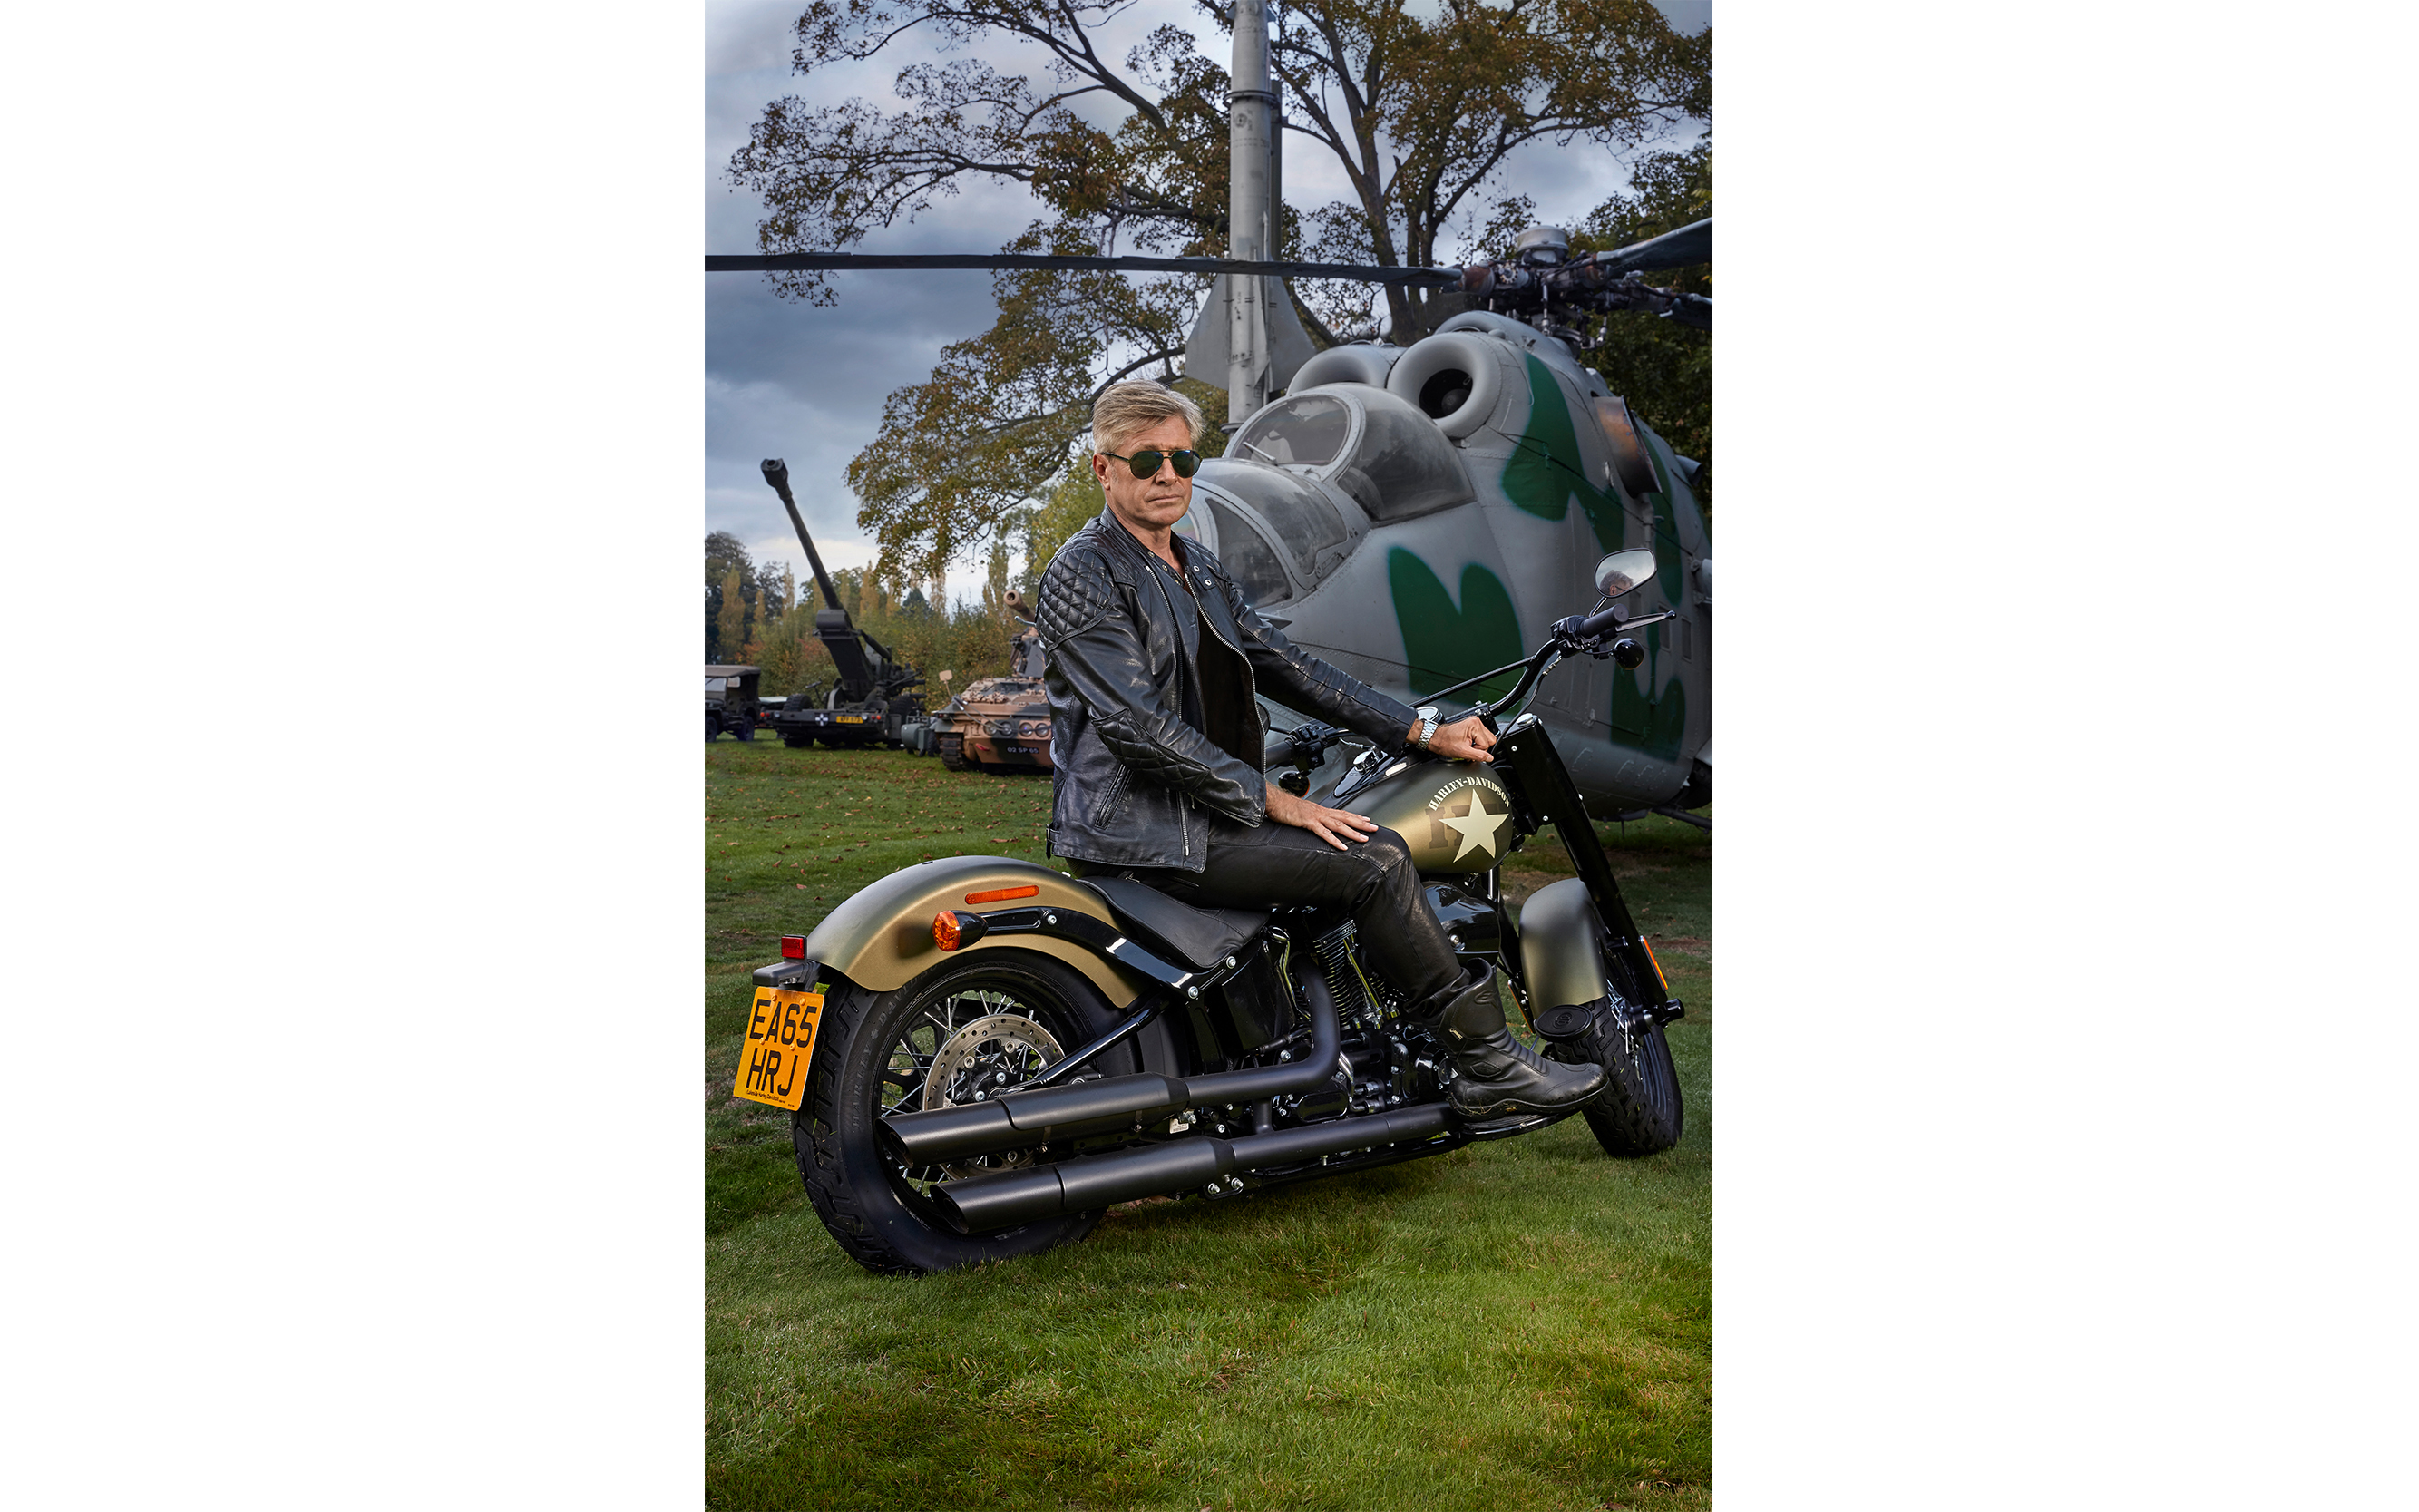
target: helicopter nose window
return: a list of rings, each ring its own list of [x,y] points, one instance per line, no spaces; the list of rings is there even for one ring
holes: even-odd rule
[[[1321,465],[1333,460],[1344,448],[1349,426],[1349,412],[1344,404],[1330,396],[1309,394],[1288,397],[1256,416],[1236,440],[1236,455],[1276,465]]]
[[[1209,503],[1219,544],[1217,559],[1242,588],[1255,607],[1262,608],[1292,597],[1292,587],[1271,546],[1237,513],[1214,497],[1196,493]]]

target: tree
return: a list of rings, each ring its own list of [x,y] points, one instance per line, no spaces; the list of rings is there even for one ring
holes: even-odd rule
[[[1713,450],[1711,333],[1633,313],[1597,315],[1580,325],[1602,344],[1591,359],[1611,387],[1680,454],[1711,464]],[[1632,172],[1633,193],[1610,197],[1573,231],[1573,250],[1617,248],[1712,216],[1712,147],[1708,139],[1681,153],[1657,153],[1643,159]],[[1648,276],[1655,285],[1711,296],[1712,267],[1705,264]],[[1693,490],[1710,512],[1710,465]]]
[[[805,79],[920,34],[947,48],[1007,40],[1041,64],[1043,85],[971,58],[909,64],[893,87],[909,108],[890,116],[856,99],[821,108],[793,96],[769,104],[728,174],[765,199],[758,243],[766,252],[843,249],[923,209],[968,177],[1025,185],[1043,212],[1002,251],[1212,255],[1225,250],[1227,79],[1179,27],[1160,26],[1118,64],[1101,54],[1095,31],[1128,8],[1116,0],[814,0],[794,26],[793,69]],[[1355,196],[1302,217],[1281,206],[1276,242],[1283,255],[1421,266],[1511,212],[1486,192],[1513,152],[1532,141],[1637,146],[1686,116],[1709,119],[1711,33],[1678,37],[1648,0],[1294,0],[1271,35],[1271,64],[1284,99],[1283,133],[1334,156]],[[1199,277],[1004,272],[994,279],[1000,318],[985,335],[947,347],[930,379],[889,395],[881,437],[852,462],[848,477],[886,563],[925,572],[1007,532],[1064,468],[1098,393],[1115,378],[1149,372],[1170,382],[1206,285]],[[1295,297],[1316,338],[1368,294],[1355,286]],[[1385,296],[1397,332],[1424,330],[1427,298],[1392,285]],[[824,274],[774,274],[783,293],[822,304],[834,298]],[[1189,391],[1223,422],[1225,392],[1186,381]],[[1112,127],[1092,124],[1074,105],[1124,113]],[[1196,0],[1221,27],[1232,23],[1228,6]]]
[[[704,556],[705,612],[705,657],[708,664],[725,660],[726,646],[730,656],[739,656],[739,642],[724,636],[721,629],[726,586],[732,572],[736,571],[744,584],[753,575],[754,565],[744,543],[728,532],[714,532],[705,538]]]
[[[778,564],[769,561],[756,565],[747,590],[758,618],[768,625],[787,612],[791,603],[792,570],[786,563]]]
[[[721,585],[719,609],[716,623],[716,655],[736,658],[744,656],[747,640],[747,606],[744,589],[746,580],[740,568],[734,565],[727,573]]]

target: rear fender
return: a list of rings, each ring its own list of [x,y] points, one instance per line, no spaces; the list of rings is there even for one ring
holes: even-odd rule
[[[1006,907],[1054,907],[1085,914],[1118,929],[1104,902],[1092,889],[1060,872],[1028,862],[999,856],[956,856],[925,862],[900,871],[867,887],[832,910],[807,938],[806,956],[869,991],[883,992],[898,988],[945,959],[932,933],[933,918],[943,911],[981,912]],[[953,954],[967,959],[990,950],[1009,949],[1050,956],[1082,972],[1116,1009],[1130,1008],[1150,982],[1072,941],[1034,933],[1012,933],[974,941]],[[1010,900],[972,903],[970,895],[1031,887],[1036,892]]]
[[[1520,952],[1533,1015],[1558,1006],[1591,1003],[1605,996],[1609,974],[1599,949],[1600,927],[1585,881],[1573,876],[1538,889],[1522,907],[1519,919]]]

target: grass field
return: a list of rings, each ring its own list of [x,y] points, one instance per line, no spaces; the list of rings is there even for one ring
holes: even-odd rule
[[[1710,1198],[1711,843],[1701,831],[1665,820],[1601,829],[1628,898],[1689,1013],[1669,1032],[1687,1104],[1687,1134],[1675,1149],[1643,1162],[1607,1159],[1579,1119],[1532,1136],[1219,1205],[1161,1199],[1116,1209],[1086,1242],[1027,1260],[907,1281],[866,1275],[824,1233],[792,1165],[787,1114],[730,1098],[754,967],[860,886],[932,855],[996,854],[1040,860],[1051,790],[1046,777],[946,773],[935,760],[723,741],[708,748],[705,1008],[707,1504],[719,1508],[1581,1509],[1706,1507],[1711,1502]],[[1559,846],[1542,835],[1506,876],[1518,897],[1569,871]]]

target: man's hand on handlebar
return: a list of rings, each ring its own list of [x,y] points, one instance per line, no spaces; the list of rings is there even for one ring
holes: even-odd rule
[[[1496,742],[1496,736],[1477,716],[1471,716],[1441,727],[1431,740],[1428,749],[1435,754],[1456,760],[1491,762],[1492,758],[1487,752]]]
[[[1380,827],[1373,820],[1348,811],[1323,807],[1272,784],[1268,784],[1266,812],[1270,820],[1311,831],[1338,850],[1347,850],[1346,840],[1362,844]]]

